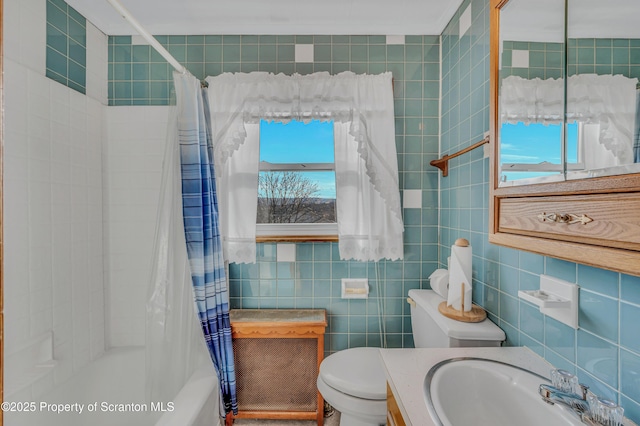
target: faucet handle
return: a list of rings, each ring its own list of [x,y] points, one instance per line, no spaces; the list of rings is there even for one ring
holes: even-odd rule
[[[584,395],[584,391],[580,384],[579,384],[577,376],[576,376],[565,370],[559,369],[551,371],[551,376],[552,386],[553,386],[563,392],[575,394],[582,396]]]
[[[578,395],[581,395],[583,400],[587,400],[588,394],[592,392],[589,390],[589,386],[588,386],[581,383],[580,382],[579,387],[580,393],[579,391]]]
[[[590,391],[587,391],[587,399],[589,406],[589,412],[591,419],[601,425],[612,426],[623,426],[623,419],[624,409],[612,401],[599,397]]]

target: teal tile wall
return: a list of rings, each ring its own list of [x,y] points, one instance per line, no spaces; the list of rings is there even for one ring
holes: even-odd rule
[[[507,41],[503,41],[502,65],[500,72],[501,78],[513,75],[529,79],[537,78],[544,79],[553,78],[555,79],[563,77],[564,63],[564,55],[563,44],[556,43],[523,42]],[[512,50],[524,50],[529,52],[529,68],[512,67]]]
[[[594,73],[601,75],[620,74],[630,78],[640,78],[640,39],[604,39],[582,38],[580,39],[569,39],[567,52],[568,74],[570,76],[575,74]]]
[[[504,329],[507,335],[507,345],[529,347],[556,366],[573,372],[595,392],[619,402],[626,410],[625,414],[636,422],[640,422],[640,347],[640,278],[488,244],[488,191],[489,187],[488,160],[483,158],[480,149],[450,161],[449,177],[441,178],[440,235],[439,259],[441,267],[445,267],[452,243],[460,236],[469,239],[473,248],[473,300],[488,310],[490,319]],[[442,153],[451,153],[480,139],[489,128],[489,2],[485,0],[466,0],[442,34]],[[575,330],[540,313],[538,308],[517,298],[517,290],[539,288],[539,276],[543,273],[580,284],[579,329]],[[471,4],[473,23],[470,31],[460,38],[457,32],[459,16]]]
[[[421,288],[425,281],[423,277],[435,268],[436,246],[428,242],[424,244],[406,244],[406,261],[385,261],[374,263],[340,260],[337,243],[300,243],[296,245],[296,262],[276,262],[276,244],[264,243],[258,246],[258,260],[256,264],[230,264],[230,295],[232,308],[314,308],[327,309],[328,323],[325,351],[329,353],[346,348],[366,346],[380,347],[383,343],[380,331],[379,312],[383,312],[387,347],[413,347],[409,307],[405,300],[409,289]],[[367,300],[341,299],[341,278],[358,278],[365,277],[369,280],[370,292]],[[415,227],[418,213],[408,215],[405,209],[405,216],[414,216],[408,219],[408,224]],[[424,262],[420,256],[427,256]]]
[[[46,76],[84,94],[86,93],[86,19],[63,0],[47,0],[46,9],[47,20],[46,37]]]
[[[160,43],[195,76],[201,79],[227,72],[243,72],[262,71],[288,74],[327,71],[334,74],[344,71],[376,74],[391,70],[394,75],[397,99],[406,101],[396,105],[401,115],[409,114],[413,117],[422,117],[424,107],[425,116],[434,120],[425,122],[433,129],[438,127],[439,36],[406,36],[406,45],[386,45],[386,36],[324,36],[228,35],[209,35],[205,36],[155,36]],[[133,45],[131,36],[110,36],[109,41],[109,105],[165,105],[169,103],[172,84],[172,67],[149,45]],[[314,44],[314,63],[298,63],[294,62],[295,44]]]
[[[439,36],[407,36],[404,45],[386,45],[386,36],[178,36],[158,37],[160,42],[197,77],[232,72],[266,71],[286,74],[328,71],[334,74],[344,71],[374,74],[391,71],[394,77],[395,126],[401,194],[404,189],[421,190],[423,209],[404,209],[404,261],[385,261],[374,263],[339,260],[337,243],[312,243],[296,244],[297,260],[292,263],[276,262],[276,244],[259,243],[257,264],[230,264],[230,299],[232,308],[322,308],[327,310],[328,323],[325,349],[327,353],[351,347],[381,345],[379,312],[383,312],[387,347],[413,347],[409,307],[405,300],[409,289],[428,286],[426,279],[437,266],[438,188],[437,170],[428,167],[429,162],[438,157],[440,56]],[[148,46],[132,45],[131,37],[109,37],[109,105],[163,105],[169,102],[172,87],[170,66]],[[368,300],[343,300],[340,296],[341,278],[369,278],[371,292]],[[314,45],[314,63],[295,63],[294,58],[295,43]]]
[[[620,74],[632,78],[640,78],[640,39],[602,39],[586,38],[584,39],[569,39],[567,53],[567,72],[569,76],[577,74],[593,73],[601,75]],[[561,43],[543,43],[504,41],[503,46],[501,77],[516,75],[525,78],[561,78],[564,64],[564,54]],[[511,62],[512,50],[528,50],[530,63],[528,68],[513,68]]]

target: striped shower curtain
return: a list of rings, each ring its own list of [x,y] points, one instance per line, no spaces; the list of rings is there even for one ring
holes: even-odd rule
[[[219,379],[221,403],[220,410],[223,417],[230,412],[237,414],[236,385],[229,313],[229,298],[218,221],[218,210],[212,146],[207,98],[200,86],[200,82],[192,75],[175,72],[174,79],[178,112],[178,137],[180,149],[183,213],[186,242],[196,304],[205,340]]]

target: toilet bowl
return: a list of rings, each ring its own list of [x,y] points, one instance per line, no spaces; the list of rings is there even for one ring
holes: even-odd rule
[[[328,403],[341,412],[340,426],[378,426],[386,423],[386,379],[378,348],[352,348],[334,353],[322,361],[317,382],[318,390]],[[409,290],[409,297],[411,305],[412,328],[415,346],[419,348],[499,346],[506,336],[502,330],[488,319],[478,323],[467,323],[455,321],[440,314],[437,307],[444,299],[431,290]]]
[[[321,364],[317,383],[318,389],[326,401],[341,413],[340,426],[378,426],[386,423],[386,379],[379,353],[379,348],[352,348],[337,352],[324,359]]]

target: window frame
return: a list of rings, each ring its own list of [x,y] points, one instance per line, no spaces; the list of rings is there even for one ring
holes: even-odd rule
[[[338,242],[338,234],[337,211],[336,212],[336,222],[332,223],[256,223],[256,242],[312,242],[325,241]],[[333,172],[335,178],[335,159],[333,163],[275,163],[264,161],[259,162],[258,173],[265,172],[285,172],[289,171],[298,172]]]
[[[558,175],[551,175],[554,176],[562,175],[564,171],[581,171],[585,169],[584,162],[584,123],[576,122],[577,133],[576,138],[577,148],[577,162],[569,162],[565,159],[564,163],[553,163],[545,161],[538,163],[501,163],[501,172],[500,181],[506,182],[502,173],[509,172],[541,172],[558,173]],[[565,129],[563,129],[562,140],[563,146],[561,156],[564,157],[566,148],[564,146],[566,140]]]

